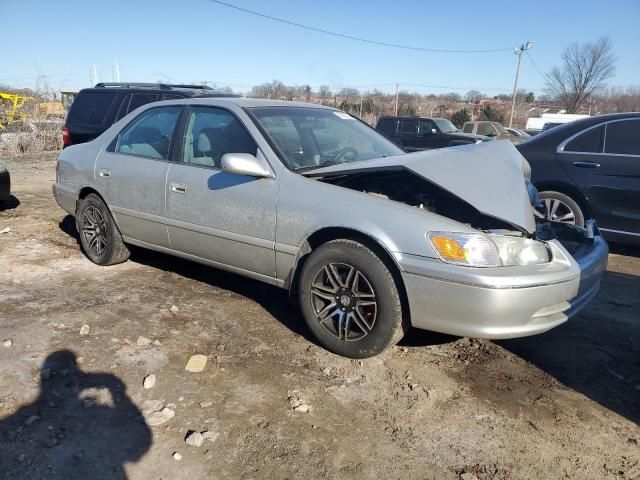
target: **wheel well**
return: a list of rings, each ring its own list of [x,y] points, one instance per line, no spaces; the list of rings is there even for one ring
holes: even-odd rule
[[[298,255],[289,289],[291,298],[295,300],[297,296],[300,273],[306,261],[312,252],[322,245],[332,240],[345,239],[356,241],[367,247],[379,257],[393,276],[401,299],[403,314],[408,321],[409,317],[409,304],[407,295],[399,266],[388,251],[374,238],[356,230],[342,227],[328,227],[317,231],[310,235],[306,240]]]
[[[543,182],[537,183],[535,185],[539,192],[548,191],[556,191],[569,196],[578,203],[585,215],[585,219],[592,217],[592,212],[588,201],[581,191],[573,185],[565,183]]]

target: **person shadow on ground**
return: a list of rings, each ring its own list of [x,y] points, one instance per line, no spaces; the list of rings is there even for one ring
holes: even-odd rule
[[[110,373],[87,373],[78,368],[76,355],[68,349],[49,354],[40,371],[40,393],[34,403],[22,407],[12,415],[0,421],[0,479],[126,479],[125,463],[138,461],[149,449],[152,443],[152,434],[140,411],[126,395],[126,387],[120,379]]]

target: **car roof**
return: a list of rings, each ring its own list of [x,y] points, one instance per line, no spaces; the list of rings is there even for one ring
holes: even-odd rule
[[[528,139],[521,145],[527,144],[532,146],[537,144],[549,142],[553,144],[559,143],[574,134],[589,127],[610,121],[631,118],[640,118],[640,112],[626,112],[624,113],[618,113],[597,115],[576,120],[559,125],[544,131],[539,134]]]
[[[296,107],[321,109],[338,111],[338,109],[324,105],[301,102],[282,100],[263,99],[242,97],[210,97],[204,96],[202,97],[192,97],[181,99],[169,100],[157,102],[148,105],[158,106],[159,105],[183,104],[194,105],[216,105],[225,106],[234,105],[243,108],[270,107]]]
[[[382,119],[398,119],[417,120],[429,120],[444,119],[441,117],[436,117],[418,116],[414,116],[409,115],[405,116],[383,116],[379,118]]]
[[[182,94],[186,97],[198,96],[217,97],[238,97],[241,95],[216,91],[207,86],[182,84],[128,83],[115,83],[103,82],[97,84],[93,87],[82,89],[78,94],[93,92],[113,92],[134,93],[174,94]]]

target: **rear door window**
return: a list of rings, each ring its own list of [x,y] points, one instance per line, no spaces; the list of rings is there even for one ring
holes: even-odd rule
[[[602,144],[603,140],[604,126],[600,126],[586,131],[580,134],[565,145],[564,151],[568,152],[585,153],[598,153],[602,152]]]
[[[87,92],[80,92],[73,103],[70,111],[68,115],[67,123],[72,124],[82,124],[94,126],[98,126],[102,124],[113,102],[116,97],[116,93],[108,91],[103,92],[97,91],[89,91]]]
[[[468,123],[464,125],[463,130],[464,133],[473,133],[473,130],[474,124]]]
[[[170,148],[174,130],[183,107],[170,107],[151,108],[142,113],[120,133],[116,147],[116,152],[125,154],[165,160],[169,158]]]
[[[377,129],[379,131],[384,135],[388,137],[392,137],[395,133],[396,128],[396,120],[387,118],[388,119],[381,119],[378,124]]]
[[[144,105],[158,100],[158,95],[156,94],[139,93],[135,93],[131,95],[131,99],[128,108],[128,112],[131,112],[137,108]]]
[[[605,153],[628,155],[636,155],[640,156],[640,118],[634,120],[620,121],[608,123],[606,129],[606,136]]]

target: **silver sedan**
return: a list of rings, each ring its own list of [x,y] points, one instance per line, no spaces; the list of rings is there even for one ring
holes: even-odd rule
[[[337,109],[307,104],[239,98],[200,98],[151,103],[124,117],[94,141],[65,149],[59,157],[54,194],[59,206],[75,217],[83,250],[89,259],[102,266],[127,261],[130,245],[141,246],[251,277],[289,290],[298,301],[305,322],[320,343],[333,352],[356,358],[373,356],[401,339],[410,326],[451,334],[494,339],[534,335],[561,324],[587,304],[597,292],[606,265],[608,248],[592,221],[583,228],[534,219],[532,204],[537,202],[535,189],[528,183],[529,167],[510,142],[501,141],[407,154],[364,123]]]

